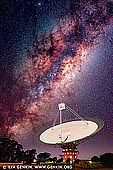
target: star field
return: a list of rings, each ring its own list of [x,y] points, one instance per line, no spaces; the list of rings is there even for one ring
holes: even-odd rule
[[[39,150],[41,150],[40,143],[38,136],[43,130],[52,125],[54,118],[58,112],[57,106],[60,101],[68,104],[82,116],[89,118],[94,117],[103,119],[105,122],[105,128],[98,134],[97,134],[85,143],[80,145],[81,154],[80,157],[88,158],[92,155],[112,151],[112,147],[111,142],[113,138],[110,134],[110,132],[113,128],[112,123],[112,83],[113,79],[112,77],[113,63],[112,59],[113,49],[112,33],[113,33],[113,1],[97,1],[88,1],[77,0],[69,1],[41,0],[34,0],[22,1],[18,0],[14,2],[4,1],[0,2],[0,40],[1,44],[0,49],[0,111],[0,136],[8,136],[22,142],[22,143],[26,148],[35,147]],[[91,148],[86,155],[82,150],[85,146]],[[94,150],[93,144],[96,145],[96,141],[98,141],[99,150]],[[65,113],[67,121],[73,117],[68,118],[68,113]],[[54,149],[52,151],[54,155]],[[103,140],[105,141],[103,145]]]

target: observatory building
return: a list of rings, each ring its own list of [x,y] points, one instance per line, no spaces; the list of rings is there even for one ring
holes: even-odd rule
[[[75,161],[77,158],[77,156],[79,153],[76,147],[76,144],[73,142],[69,142],[71,143],[63,144],[62,149],[63,147],[62,153],[63,151],[63,161],[65,162],[69,159],[71,163]]]
[[[102,128],[104,124],[103,121],[88,121],[83,118],[79,115],[72,109],[70,107],[63,103],[61,103],[58,105],[59,111],[60,123],[44,131],[40,136],[40,140],[45,143],[47,144],[58,145],[62,148],[63,156],[63,161],[65,162],[70,159],[70,163],[74,162],[77,158],[77,156],[79,153],[76,147],[79,143],[88,137],[98,132]],[[70,112],[74,114],[78,119],[79,120],[63,123],[62,118],[62,112],[65,108],[66,109]]]

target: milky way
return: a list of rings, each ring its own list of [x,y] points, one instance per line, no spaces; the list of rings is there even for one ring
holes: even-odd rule
[[[94,1],[82,2],[79,3],[73,2],[70,5],[70,11],[66,15],[59,19],[58,23],[52,30],[45,33],[41,38],[37,38],[33,43],[33,45],[29,48],[25,54],[25,58],[22,63],[20,67],[15,69],[11,76],[13,77],[10,87],[7,91],[2,94],[1,111],[2,111],[1,118],[2,120],[0,133],[4,136],[9,136],[20,141],[23,140],[29,139],[30,137],[40,133],[44,129],[51,125],[55,116],[58,111],[57,106],[59,102],[63,101],[68,101],[75,92],[80,84],[81,80],[81,75],[83,72],[86,63],[90,62],[92,58],[90,54],[94,46],[98,43],[97,39],[99,35],[104,33],[104,27],[112,22],[112,12],[110,12],[110,8],[113,6],[112,2],[100,1]],[[6,97],[8,94],[9,98]]]

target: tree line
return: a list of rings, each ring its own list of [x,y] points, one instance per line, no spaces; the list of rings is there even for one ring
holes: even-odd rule
[[[30,164],[34,162],[34,161],[38,162],[42,162],[50,160],[51,161],[57,161],[57,157],[51,158],[50,157],[51,154],[46,152],[37,154],[36,149],[32,149],[24,151],[23,148],[23,146],[16,141],[14,140],[12,140],[8,138],[0,138],[0,163],[11,163],[9,162],[14,163],[19,163],[23,162],[25,164]]]
[[[50,158],[51,154],[46,152],[37,154],[36,149],[32,149],[24,151],[23,146],[16,141],[8,138],[0,138],[0,163],[18,163],[29,164],[33,163],[34,161],[38,163],[43,162],[48,162],[59,163],[63,162],[63,159],[57,159],[57,157]],[[95,156],[94,155],[91,159],[92,162],[99,162],[106,167],[113,167],[113,153],[106,153],[101,155],[99,156],[101,157]],[[81,161],[79,160],[75,160],[75,163],[79,163]],[[69,163],[70,161],[68,160],[65,162]]]
[[[106,167],[113,167],[113,153],[105,153],[101,155],[99,156],[101,157],[95,156],[94,155],[91,159],[92,162],[102,162],[100,163]]]

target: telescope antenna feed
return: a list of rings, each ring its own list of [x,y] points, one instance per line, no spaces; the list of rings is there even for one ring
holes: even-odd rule
[[[66,109],[65,104],[66,103],[61,103],[59,104],[58,105],[59,111],[65,110]]]
[[[84,121],[85,124],[88,125],[87,121],[76,112],[74,110],[64,103],[60,103],[59,105],[58,103],[58,107],[60,112],[60,125],[62,123],[62,119],[61,112],[62,111],[66,109],[73,114],[79,119],[83,121]]]
[[[85,124],[88,125],[87,121],[75,111],[67,105],[66,106],[67,110],[71,112],[73,114],[79,119],[83,121],[84,121]]]
[[[82,140],[87,139],[88,139],[88,137],[93,135],[99,131],[103,128],[103,123],[96,121],[87,121],[72,109],[64,103],[61,103],[58,105],[60,122],[59,124],[55,126],[45,130],[40,136],[40,140],[46,144],[61,145],[62,150],[63,154],[63,159],[64,163],[67,159],[68,158],[72,158],[70,159],[73,163],[77,158],[78,152],[76,149],[77,144],[79,144]],[[62,118],[62,113],[65,109],[74,114],[79,120],[63,123]]]

